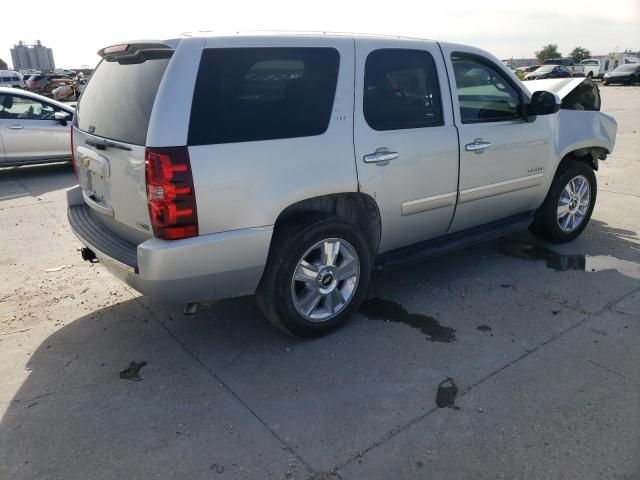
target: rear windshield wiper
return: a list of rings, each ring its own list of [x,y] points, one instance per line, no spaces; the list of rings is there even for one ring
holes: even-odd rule
[[[118,143],[106,140],[100,140],[86,139],[85,142],[88,145],[92,146],[101,150],[105,150],[107,148],[112,148],[119,149],[127,151],[131,151],[131,148],[125,145]]]

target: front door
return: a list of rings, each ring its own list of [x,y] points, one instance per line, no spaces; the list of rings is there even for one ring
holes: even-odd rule
[[[442,56],[436,43],[420,41],[402,43],[402,48],[389,48],[388,41],[383,43],[375,39],[357,39],[356,44],[356,84],[354,140],[360,190],[374,198],[379,206],[382,226],[381,252],[445,234],[453,216],[457,193],[458,171],[458,138],[454,124],[446,73]]]
[[[553,150],[553,137],[549,120],[542,117],[530,122],[524,119],[522,112],[524,95],[515,79],[511,79],[505,71],[484,57],[452,50],[446,45],[443,49],[453,75],[451,82],[455,115],[460,137],[460,173],[459,198],[454,219],[450,229],[451,233],[536,209],[544,197],[544,176],[553,173],[544,171]]]
[[[6,162],[16,162],[59,159],[64,160],[70,158],[70,125],[64,126],[58,121],[54,119],[54,113],[61,110],[48,103],[29,97],[20,95],[2,93],[0,97],[0,131],[5,151]]]

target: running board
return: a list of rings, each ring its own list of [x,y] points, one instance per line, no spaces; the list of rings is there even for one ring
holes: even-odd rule
[[[384,253],[376,258],[375,269],[380,270],[391,268],[410,262],[417,262],[491,240],[519,231],[527,229],[532,222],[534,212],[509,217],[498,221],[446,235],[442,237],[414,244]]]

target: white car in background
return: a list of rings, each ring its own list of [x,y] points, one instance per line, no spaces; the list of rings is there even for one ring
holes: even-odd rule
[[[0,70],[0,87],[24,88],[24,81],[23,77],[19,72],[8,70]]]
[[[0,167],[40,163],[67,161],[71,161],[70,136],[70,126],[74,111],[72,107],[34,93],[7,87],[0,87]]]

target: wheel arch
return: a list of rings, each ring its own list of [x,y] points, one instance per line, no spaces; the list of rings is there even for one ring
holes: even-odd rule
[[[345,219],[355,224],[366,237],[372,255],[376,256],[381,236],[381,218],[377,203],[371,196],[360,192],[347,192],[314,197],[302,200],[288,206],[279,213],[274,226],[274,236],[282,225],[289,222],[309,217],[315,214],[321,214],[330,215]]]
[[[563,155],[554,173],[554,177],[565,168],[569,163],[578,161],[585,163],[591,167],[595,171],[597,171],[599,167],[599,161],[605,159],[610,152],[607,148],[599,146],[591,146],[589,147],[583,147],[571,149]]]

